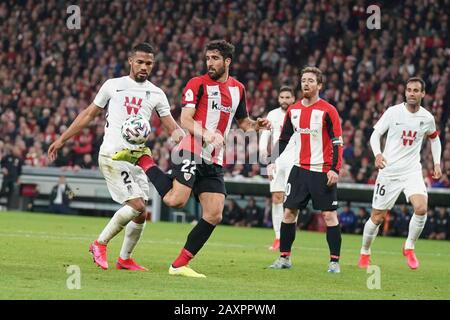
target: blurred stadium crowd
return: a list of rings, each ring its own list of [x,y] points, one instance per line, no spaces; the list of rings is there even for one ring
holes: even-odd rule
[[[448,17],[439,10],[446,1],[405,1],[381,6],[381,30],[369,30],[366,26],[366,4],[362,1],[314,1],[310,0],[290,1],[211,1],[189,0],[183,1],[84,2],[80,4],[82,22],[80,31],[66,28],[66,5],[58,1],[3,1],[0,5],[0,157],[15,150],[28,166],[77,166],[83,168],[95,168],[105,120],[100,118],[91,128],[85,130],[63,149],[60,159],[49,165],[46,155],[47,147],[93,99],[100,86],[108,78],[128,74],[127,51],[136,42],[148,41],[158,49],[157,62],[150,79],[167,93],[175,118],[179,117],[182,88],[189,78],[204,72],[203,46],[209,39],[226,38],[237,47],[231,73],[246,85],[249,114],[253,117],[263,116],[277,105],[277,88],[285,84],[293,86],[298,91],[298,69],[305,65],[315,65],[325,72],[326,82],[321,96],[336,106],[341,116],[345,142],[345,164],[340,177],[341,182],[373,183],[376,175],[368,142],[372,127],[386,107],[403,101],[404,81],[412,75],[422,76],[427,82],[427,95],[422,104],[435,115],[443,144],[444,177],[438,182],[431,179],[432,160],[428,145],[423,153],[424,175],[429,186],[450,187],[450,125],[447,90],[450,61],[448,57]],[[162,167],[168,170],[171,145],[161,128],[158,119],[154,117],[152,124],[154,130],[149,142]],[[259,164],[226,165],[227,176],[261,177]],[[256,152],[256,146],[242,147],[242,152]]]
[[[431,179],[433,164],[429,144],[422,153],[423,173],[428,187],[450,187],[450,128],[448,87],[450,66],[448,42],[448,15],[442,13],[442,8],[448,7],[449,0],[407,0],[399,2],[381,1],[381,30],[369,30],[366,25],[368,1],[322,0],[266,0],[206,1],[202,0],[168,1],[81,1],[81,30],[69,30],[66,26],[66,4],[62,1],[6,1],[0,3],[0,159],[13,155],[26,165],[66,167],[70,169],[95,168],[105,120],[101,118],[66,145],[55,163],[48,163],[46,152],[51,142],[70,125],[79,112],[91,103],[97,91],[106,79],[128,74],[127,50],[134,44],[144,41],[152,43],[157,50],[156,63],[150,80],[166,92],[175,118],[179,118],[182,89],[189,78],[204,73],[203,45],[211,39],[225,38],[235,45],[236,50],[230,73],[246,85],[248,111],[253,118],[263,116],[277,105],[277,89],[282,85],[290,85],[299,93],[298,69],[306,65],[317,65],[326,75],[322,97],[337,107],[344,132],[344,164],[340,174],[340,182],[374,183],[377,172],[373,167],[373,156],[368,143],[373,126],[385,109],[404,100],[405,81],[412,76],[424,77],[427,85],[426,94],[423,104],[435,117],[443,147],[442,158],[443,176],[438,182]],[[171,143],[155,116],[151,122],[153,130],[148,143],[163,169],[169,170]],[[260,164],[225,164],[227,177],[263,179]],[[227,151],[226,159],[233,159],[237,153],[245,153],[248,160],[258,148],[254,142]],[[268,214],[259,214],[262,218],[255,223],[243,217],[238,224],[269,226]],[[435,217],[440,216],[440,209],[436,209]],[[351,232],[357,230],[357,221]],[[228,220],[223,223],[236,224]]]

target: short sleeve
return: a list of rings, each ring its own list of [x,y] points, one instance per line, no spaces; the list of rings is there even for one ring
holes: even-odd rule
[[[436,131],[436,126],[435,122],[434,117],[431,116],[429,122],[429,124],[428,129],[426,133],[429,139],[435,139],[439,134],[437,130]]]
[[[203,94],[203,86],[200,78],[196,77],[197,78],[192,78],[186,85],[183,91],[182,102],[182,106],[188,108],[196,108],[198,103],[200,99]]]
[[[235,115],[235,119],[240,120],[248,117],[248,114],[246,102],[246,93],[245,88],[242,88],[242,92],[241,99],[236,110]]]
[[[110,91],[111,82],[110,80],[106,80],[108,81],[104,82],[97,94],[93,102],[95,105],[101,108],[105,108],[111,98],[111,89]]]
[[[381,133],[382,134],[384,134],[389,128],[392,115],[392,112],[389,107],[383,114],[376,124],[375,123],[374,129]]]
[[[170,105],[168,100],[167,97],[163,91],[161,91],[161,98],[155,109],[155,110],[160,118],[161,117],[167,116],[171,114],[170,109]]]

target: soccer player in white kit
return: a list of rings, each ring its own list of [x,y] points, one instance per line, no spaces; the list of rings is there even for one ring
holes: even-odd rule
[[[152,111],[156,111],[165,129],[171,134],[179,128],[170,113],[170,106],[164,91],[147,80],[154,65],[154,50],[149,43],[140,43],[134,47],[128,59],[130,66],[130,72],[128,76],[110,79],[103,84],[91,105],[81,112],[67,130],[49,147],[48,154],[50,161],[56,159],[58,150],[62,148],[66,141],[78,133],[89,124],[107,108],[104,139],[99,152],[99,167],[105,179],[110,193],[113,200],[123,205],[114,215],[96,240],[90,246],[90,251],[93,255],[94,262],[104,270],[108,269],[107,254],[107,243],[125,227],[125,235],[122,247],[116,265],[116,269],[122,269],[148,271],[145,267],[138,265],[131,255],[144,230],[146,218],[146,202],[149,197],[149,184],[146,174],[141,168],[122,161],[114,161],[110,158],[117,152],[127,147],[121,135],[121,127],[127,118],[134,114],[140,113],[149,121]]]
[[[374,127],[374,131],[370,139],[370,143],[375,157],[375,165],[379,172],[375,185],[373,197],[371,218],[365,224],[359,262],[359,268],[366,268],[370,265],[371,245],[378,233],[379,227],[388,212],[394,205],[399,196],[403,192],[408,202],[411,202],[415,212],[410,220],[408,236],[403,248],[403,254],[406,258],[408,266],[412,269],[417,269],[419,264],[414,251],[414,246],[424,227],[427,216],[427,190],[423,179],[420,161],[420,151],[424,137],[430,138],[431,147],[434,164],[434,179],[439,179],[442,174],[440,166],[441,146],[433,115],[420,105],[422,99],[425,95],[425,83],[421,78],[413,77],[407,81],[405,94],[406,102],[388,108]],[[382,153],[380,147],[380,138],[387,131],[386,145]]]
[[[272,222],[275,235],[275,239],[269,249],[274,251],[279,249],[280,243],[280,229],[284,211],[283,204],[286,186],[290,171],[296,159],[295,150],[290,143],[286,148],[285,152],[277,159],[276,164],[277,171],[275,172],[273,180],[270,181],[270,191],[272,195]],[[272,123],[272,129],[262,131],[259,144],[259,150],[261,159],[267,159],[269,143],[271,148],[275,145],[279,138],[286,114],[286,111],[290,105],[294,104],[295,100],[295,94],[293,89],[288,86],[282,86],[279,91],[278,98],[279,107],[269,112],[266,118]],[[294,142],[293,138],[290,142]]]

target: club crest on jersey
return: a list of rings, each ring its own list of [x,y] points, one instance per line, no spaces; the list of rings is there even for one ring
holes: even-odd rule
[[[192,178],[192,174],[188,173],[184,173],[184,178],[187,182],[188,181]]]
[[[149,100],[150,98],[150,91],[146,91],[146,99]]]
[[[406,130],[403,130],[402,135],[403,145],[405,146],[409,145],[410,147],[414,141],[415,141],[417,133],[417,131],[412,132],[414,131],[409,130],[407,134]]]
[[[124,106],[125,106],[127,110],[127,114],[129,115],[133,114],[137,114],[140,108],[141,108],[142,98],[140,98],[132,97],[130,102],[130,97],[126,96],[125,97],[125,101]]]

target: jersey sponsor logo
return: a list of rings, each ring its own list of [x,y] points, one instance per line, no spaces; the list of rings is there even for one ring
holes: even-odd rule
[[[232,108],[230,105],[229,107],[221,105],[219,107],[219,104],[214,101],[213,100],[211,107],[212,110],[219,110],[219,111],[227,113],[231,113],[232,112]]]
[[[302,128],[298,128],[294,130],[297,131],[295,132],[302,134],[309,134],[315,136],[317,136],[319,134],[319,130],[318,129]]]
[[[130,102],[130,97],[126,96],[124,106],[125,106],[127,110],[127,114],[130,115],[133,113],[133,114],[137,114],[140,108],[141,108],[142,98],[140,98],[132,97]]]
[[[409,130],[407,134],[406,130],[403,130],[402,135],[403,145],[405,146],[409,145],[410,147],[414,141],[415,141],[417,133],[417,131],[412,132],[414,131]]]

